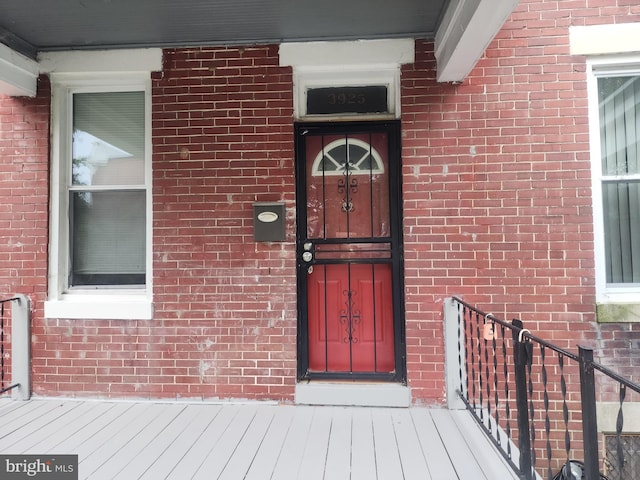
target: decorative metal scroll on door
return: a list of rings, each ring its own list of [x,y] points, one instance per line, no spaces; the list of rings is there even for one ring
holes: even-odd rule
[[[357,175],[379,175],[384,173],[384,166],[379,154],[367,143],[361,140],[353,138],[344,138],[332,142],[319,153],[314,162],[312,170],[312,176],[327,176],[340,175],[344,176],[337,183],[338,192],[344,195],[341,206],[343,212],[354,212],[354,197],[358,192],[359,181]]]
[[[345,302],[346,308],[341,310],[340,319],[340,323],[344,326],[344,330],[346,334],[343,339],[343,343],[358,343],[359,341],[358,334],[356,330],[361,321],[361,317],[360,310],[356,308],[353,297],[357,295],[357,292],[352,290],[344,290],[343,294],[346,298]]]
[[[345,212],[351,212],[354,210],[354,206],[353,202],[350,197],[358,192],[358,182],[357,178],[353,178],[349,180],[347,186],[347,180],[349,176],[346,170],[345,175],[346,179],[342,179],[338,181],[338,193],[346,195],[343,200],[342,205],[342,210]]]

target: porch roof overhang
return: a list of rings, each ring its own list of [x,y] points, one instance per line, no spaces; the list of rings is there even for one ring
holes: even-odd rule
[[[220,45],[389,38],[425,38],[435,40],[438,82],[456,82],[464,80],[517,4],[518,0],[398,0],[392,2],[364,0],[325,0],[321,2],[286,0],[94,0],[60,0],[45,2],[38,0],[4,0],[0,8],[0,95],[35,96],[38,75],[40,71],[39,55],[44,52],[75,50],[102,50],[124,48],[190,46],[197,45]]]

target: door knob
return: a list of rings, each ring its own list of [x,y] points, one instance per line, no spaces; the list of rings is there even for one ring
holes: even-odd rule
[[[302,257],[303,261],[307,262],[311,262],[313,259],[313,254],[309,251],[305,251],[302,255]]]

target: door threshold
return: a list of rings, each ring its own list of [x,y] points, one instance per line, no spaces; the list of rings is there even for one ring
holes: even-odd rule
[[[312,381],[297,384],[295,390],[295,403],[302,405],[354,406],[381,407],[409,407],[411,403],[411,392],[409,387],[398,383],[349,382],[327,381]]]

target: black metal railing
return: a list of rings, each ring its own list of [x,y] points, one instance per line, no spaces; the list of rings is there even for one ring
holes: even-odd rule
[[[9,358],[5,353],[5,338],[6,338],[5,334],[8,329],[8,323],[6,320],[8,316],[5,315],[5,306],[11,302],[21,300],[17,297],[0,300],[0,394],[5,393],[21,385],[18,383],[6,386],[6,380],[8,367],[9,367],[7,359]]]
[[[626,456],[622,446],[625,404],[640,401],[640,386],[595,362],[592,349],[581,347],[576,354],[535,336],[517,319],[508,323],[478,309],[457,298],[452,298],[453,310],[457,316],[458,395],[519,477],[525,480],[542,479],[552,480],[580,478],[591,480],[607,478],[601,470],[616,473],[610,480],[633,478],[625,473]],[[604,450],[603,426],[599,429],[597,415],[597,402],[610,402],[615,399],[617,406],[617,417],[614,428],[617,441],[616,465],[600,465],[599,452]]]

